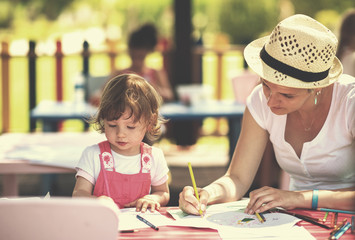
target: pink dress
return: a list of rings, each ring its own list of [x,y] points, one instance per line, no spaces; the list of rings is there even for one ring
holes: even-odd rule
[[[110,145],[108,141],[104,141],[98,144],[101,152],[100,157],[100,161],[101,169],[95,185],[93,195],[96,196],[100,196],[104,195],[112,198],[117,205],[121,208],[126,204],[136,200],[150,193],[151,181],[150,171],[152,162],[152,148],[148,145],[144,143],[141,143],[141,168],[139,173],[135,174],[123,174],[115,171],[114,165],[114,161],[111,150]],[[107,169],[112,169],[112,171],[108,171]]]

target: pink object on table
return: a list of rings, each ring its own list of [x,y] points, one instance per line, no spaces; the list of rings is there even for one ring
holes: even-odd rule
[[[97,239],[113,240],[117,239],[118,233],[118,215],[119,211],[117,207],[103,201],[97,199],[81,198],[66,198],[52,198],[46,199],[34,198],[0,199],[0,239],[14,240],[18,239],[55,240],[72,239],[98,240]]]

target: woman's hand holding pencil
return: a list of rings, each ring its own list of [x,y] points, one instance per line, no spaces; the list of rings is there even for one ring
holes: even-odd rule
[[[207,203],[207,201],[209,197],[207,191],[201,188],[197,188],[195,178],[192,170],[191,163],[188,163],[189,170],[192,183],[193,187],[189,186],[184,187],[184,190],[180,193],[179,204],[180,209],[191,214],[204,216],[203,215],[206,209]]]
[[[179,205],[180,209],[187,213],[195,215],[201,215],[199,210],[201,210],[202,214],[204,214],[207,205],[208,193],[204,189],[200,188],[196,188],[199,195],[199,201],[195,196],[195,192],[193,187],[191,186],[185,186],[183,190],[180,194],[179,201]]]

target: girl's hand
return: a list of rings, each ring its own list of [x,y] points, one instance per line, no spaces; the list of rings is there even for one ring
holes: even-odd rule
[[[143,197],[125,205],[123,206],[126,207],[136,207],[136,211],[138,212],[142,212],[142,213],[146,212],[147,208],[151,207],[151,212],[153,212],[156,210],[160,210],[160,203],[156,200],[150,195],[147,195]]]
[[[293,209],[300,205],[303,200],[303,195],[297,192],[281,190],[266,186],[259,189],[250,192],[250,200],[244,213],[253,214],[256,212],[263,212],[272,208],[277,207],[282,207],[286,209]]]
[[[199,211],[200,209],[204,213],[206,210],[207,203],[209,198],[209,195],[207,191],[203,189],[199,188],[197,189],[199,194],[200,202],[198,202],[198,201],[194,194],[194,189],[190,186],[185,186],[183,190],[179,195],[179,208],[186,213],[196,215],[200,215]]]
[[[99,195],[98,200],[102,202],[107,202],[109,204],[113,203],[114,205],[115,203],[112,198],[104,195],[101,196],[100,197]]]

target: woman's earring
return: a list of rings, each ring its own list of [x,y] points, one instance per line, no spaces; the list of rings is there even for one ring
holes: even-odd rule
[[[320,95],[321,91],[317,91],[319,92],[316,92],[314,100],[314,104],[317,105],[318,101],[317,97],[318,99],[318,95]]]

